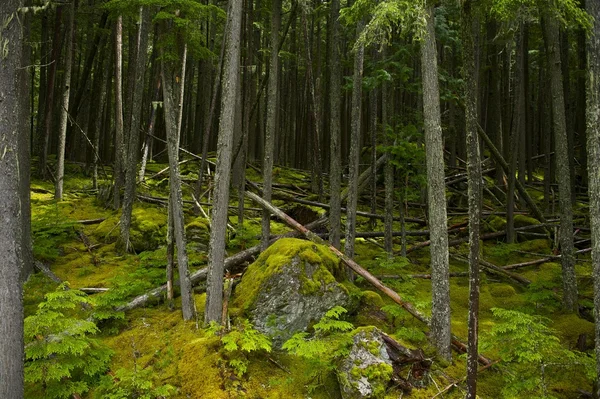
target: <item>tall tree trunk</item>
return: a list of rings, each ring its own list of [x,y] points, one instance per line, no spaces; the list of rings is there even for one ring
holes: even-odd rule
[[[588,169],[590,208],[590,218],[592,245],[592,257],[594,284],[594,309],[596,337],[600,337],[600,0],[586,0],[586,10],[595,20],[593,29],[587,41],[587,104],[586,108],[588,164]],[[596,364],[597,375],[600,375],[600,339],[596,338],[595,342]],[[600,397],[600,384],[597,384],[595,394]]]
[[[48,66],[49,62],[48,51],[49,31],[48,16],[46,12],[42,14],[41,21],[40,72],[37,115],[35,136],[33,139],[34,142],[33,149],[35,155],[41,156],[43,149],[43,133],[47,87]]]
[[[217,162],[215,174],[215,185],[208,258],[207,294],[205,312],[205,323],[213,321],[220,323],[222,315],[223,293],[223,281],[225,250],[225,237],[226,233],[233,135],[236,99],[238,91],[239,77],[241,26],[243,2],[238,0],[229,0],[227,29],[225,37],[227,41],[225,54],[222,101],[217,148]]]
[[[467,372],[467,399],[476,399],[478,348],[479,279],[480,233],[481,206],[482,200],[482,178],[480,148],[477,129],[477,88],[475,60],[474,20],[472,7],[474,2],[470,0],[465,0],[462,4],[461,34],[463,45],[463,77],[465,84],[465,115],[467,159],[469,223],[469,304],[468,327]]]
[[[170,206],[173,217],[174,237],[177,248],[177,261],[180,280],[180,285],[182,301],[182,311],[184,320],[191,320],[195,318],[195,304],[193,298],[188,266],[188,259],[186,247],[185,228],[183,209],[183,202],[179,169],[179,137],[178,110],[175,91],[178,86],[172,83],[179,81],[179,85],[183,86],[183,76],[179,76],[172,65],[165,60],[161,53],[161,76],[163,91],[163,99],[169,163],[170,181]],[[164,30],[160,33],[164,34]]]
[[[121,204],[121,196],[120,191],[124,183],[124,165],[125,159],[124,138],[122,80],[122,34],[123,28],[122,17],[120,14],[117,19],[115,31],[115,72],[114,76],[115,96],[115,141],[114,145],[115,155],[113,170],[114,187],[113,192],[113,205],[114,209],[118,209]]]
[[[5,56],[0,56],[0,130],[0,146],[4,155],[0,158],[0,219],[2,227],[0,231],[0,315],[0,392],[0,398],[23,399],[24,391],[23,314],[22,287],[23,273],[30,265],[26,264],[25,252],[28,246],[24,236],[24,220],[29,209],[29,188],[22,184],[23,179],[28,182],[29,168],[28,159],[29,147],[27,125],[28,96],[22,94],[27,92],[27,70],[23,65],[28,65],[21,22],[18,13],[23,4],[23,0],[6,0],[0,10],[0,35],[5,45]]]
[[[426,11],[427,32],[421,45],[421,59],[423,79],[423,102],[428,189],[428,204],[431,241],[432,289],[432,308],[431,335],[438,354],[442,358],[449,360],[451,355],[449,272],[447,222],[445,187],[444,159],[442,135],[435,31],[434,8],[432,4],[428,4]]]
[[[555,149],[559,191],[560,224],[559,233],[563,282],[563,307],[570,312],[578,312],[577,300],[578,296],[574,262],[574,256],[572,204],[567,135],[564,96],[562,80],[559,34],[559,22],[554,16],[546,15],[544,27],[550,77],[550,85],[552,104],[553,127],[555,142]]]
[[[125,181],[125,192],[120,220],[120,238],[116,245],[118,252],[127,252],[131,250],[130,246],[129,235],[133,205],[136,195],[136,175],[139,152],[139,143],[141,120],[142,100],[144,89],[149,30],[149,13],[147,8],[140,7],[139,14],[139,20],[137,26],[137,39],[134,64],[129,67],[135,70],[132,84],[130,88],[132,91],[132,100],[128,136],[128,154]]]
[[[511,134],[509,143],[509,165],[507,199],[507,223],[506,230],[507,234],[506,238],[508,243],[514,243],[515,239],[514,220],[515,192],[517,165],[517,157],[522,139],[524,135],[525,121],[525,81],[524,77],[525,67],[525,56],[524,37],[525,31],[523,22],[520,22],[517,38],[515,72],[515,105],[513,108],[513,119],[511,129]],[[524,183],[521,179],[524,171],[519,164],[519,177],[522,185]],[[525,161],[519,157],[519,162]]]
[[[63,195],[64,173],[65,150],[66,142],[67,127],[69,115],[69,105],[71,85],[71,75],[73,62],[74,46],[74,37],[75,33],[74,29],[75,19],[76,1],[73,1],[70,6],[68,21],[68,25],[66,29],[67,41],[67,45],[65,51],[64,76],[64,83],[63,94],[60,113],[59,138],[56,171],[55,194],[55,199],[62,200]]]
[[[340,0],[331,0],[330,26],[329,65],[330,91],[329,89],[330,107],[330,162],[329,181],[330,187],[329,242],[336,248],[340,249],[341,211],[341,201],[340,199],[342,170],[341,165],[341,107],[342,95],[341,84],[342,72],[340,58],[340,25],[339,20]]]
[[[47,176],[47,160],[49,151],[51,134],[53,127],[53,123],[52,119],[54,106],[54,100],[56,73],[60,56],[61,42],[61,24],[63,7],[57,7],[54,26],[54,32],[52,44],[52,49],[50,70],[48,74],[45,109],[44,124],[44,133],[40,158],[38,174],[44,178]]]
[[[362,107],[362,89],[364,54],[364,43],[359,39],[364,28],[365,23],[362,19],[357,23],[356,30],[356,36],[354,60],[353,85],[352,96],[352,114],[350,143],[348,193],[346,230],[344,254],[350,258],[354,257],[355,238],[356,228],[356,215],[358,200],[358,182],[360,158],[360,143],[361,129]],[[352,274],[351,269],[346,269],[351,278]]]
[[[271,55],[268,82],[267,105],[267,114],[265,136],[265,143],[263,161],[263,197],[266,201],[271,202],[272,190],[272,175],[275,144],[275,137],[277,133],[277,113],[279,104],[278,100],[279,64],[279,34],[281,23],[281,0],[272,0],[271,25]],[[270,212],[264,209],[262,217],[262,230],[261,247],[263,251],[268,247],[270,238]]]

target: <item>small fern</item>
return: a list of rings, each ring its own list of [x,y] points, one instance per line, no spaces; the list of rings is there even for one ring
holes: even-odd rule
[[[249,355],[262,352],[271,352],[272,348],[271,342],[269,338],[255,329],[249,321],[245,319],[240,319],[236,324],[232,330],[221,336],[221,340],[224,350],[229,357],[228,365],[231,367],[236,375],[241,378],[246,372],[250,361]],[[217,334],[224,332],[222,327],[215,323],[211,323],[208,329],[208,333]]]
[[[95,392],[94,397],[100,399],[127,399],[131,398],[146,399],[157,399],[168,398],[176,392],[176,388],[168,384],[156,387],[151,380],[152,370],[133,371],[126,369],[119,369],[114,374],[104,376]]]

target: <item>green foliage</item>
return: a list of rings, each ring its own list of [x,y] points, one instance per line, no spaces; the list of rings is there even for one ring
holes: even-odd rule
[[[343,356],[348,354],[349,350],[352,345],[352,336],[347,332],[354,328],[352,323],[338,319],[348,311],[339,305],[327,311],[318,323],[313,326],[315,332],[312,338],[309,333],[303,332],[297,333],[284,343],[282,348],[295,355],[304,358],[315,365],[311,368],[311,378],[314,382],[308,388],[310,393],[321,385],[322,385],[328,374],[333,372],[336,367],[336,361]]]
[[[558,0],[550,1],[524,0],[495,0],[490,9],[491,14],[500,20],[509,22],[513,22],[521,20],[528,21],[539,19],[539,13],[549,13],[554,17],[558,19],[563,26],[568,27],[575,25],[589,31],[592,26],[592,19],[580,6],[579,0]]]
[[[99,330],[93,322],[77,317],[78,307],[89,306],[91,302],[83,292],[75,290],[69,290],[67,284],[62,284],[56,291],[46,295],[45,302],[40,303],[36,314],[28,317],[24,320],[25,336],[25,380],[31,390],[42,386],[40,394],[44,398],[66,398],[88,391],[91,384],[107,369],[112,352],[90,336],[96,334]]]
[[[264,352],[271,352],[272,348],[270,339],[266,336],[255,329],[249,321],[245,319],[240,319],[235,325],[232,330],[221,336],[221,340],[224,350],[229,358],[228,363],[238,377],[242,377],[246,373],[250,361],[248,357],[250,354]],[[214,334],[222,331],[222,327],[215,323],[212,323],[209,328],[209,332]]]
[[[594,369],[593,362],[589,356],[578,352],[571,351],[563,347],[554,331],[547,326],[549,319],[540,316],[530,315],[517,311],[498,308],[491,308],[492,312],[497,321],[488,336],[483,337],[482,344],[485,351],[493,348],[497,349],[504,365],[508,367],[505,374],[505,383],[502,393],[505,398],[527,397],[532,398],[555,398],[550,391],[551,384],[559,375],[576,368],[580,371],[582,365],[586,368]]]
[[[112,375],[107,375],[102,378],[98,388],[95,391],[94,397],[105,399],[127,399],[131,398],[146,399],[160,399],[169,397],[176,392],[176,388],[168,384],[155,387],[151,379],[152,369],[130,371],[127,369],[119,369]]]

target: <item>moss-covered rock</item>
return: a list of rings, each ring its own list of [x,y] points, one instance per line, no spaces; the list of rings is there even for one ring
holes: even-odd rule
[[[136,252],[149,251],[155,250],[161,245],[166,242],[167,224],[167,214],[166,209],[149,206],[145,203],[144,207],[134,208],[132,212],[132,217],[130,231],[130,241],[133,247]],[[97,228],[92,233],[96,238],[105,242],[114,242],[120,234],[119,224],[120,212],[109,217],[97,226]]]
[[[340,386],[343,399],[374,398],[383,398],[388,384],[393,374],[393,370],[392,363],[387,352],[386,346],[379,330],[375,328],[362,328],[357,331],[353,338],[353,345],[348,356],[341,361],[338,370],[338,378]]]
[[[540,233],[545,233],[544,229],[541,225],[540,221],[532,217],[520,214],[514,215],[514,228],[518,228],[530,226],[539,226],[527,231],[531,232]]]
[[[307,330],[310,325],[318,321],[328,310],[337,305],[345,307],[349,307],[350,299],[347,289],[335,279],[342,275],[338,260],[327,247],[314,244],[308,241],[288,238],[279,240],[264,252],[263,252],[256,262],[249,266],[234,294],[231,306],[237,308],[249,318],[256,329],[273,338],[276,347],[291,337],[295,332]]]

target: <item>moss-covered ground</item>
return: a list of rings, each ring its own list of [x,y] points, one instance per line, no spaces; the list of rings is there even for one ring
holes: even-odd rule
[[[331,371],[315,372],[314,363],[286,353],[258,351],[247,354],[248,369],[240,378],[228,363],[231,354],[224,350],[220,338],[202,327],[205,298],[202,285],[195,288],[198,322],[183,322],[177,302],[173,312],[162,300],[121,315],[112,311],[112,307],[165,282],[167,209],[164,205],[139,201],[133,206],[132,241],[136,253],[120,255],[115,250],[120,214],[98,201],[89,177],[72,173],[65,182],[66,198],[60,202],[54,201],[52,183],[36,180],[32,182],[32,232],[35,257],[73,288],[109,288],[108,292],[94,295],[97,310],[103,310],[99,338],[114,351],[110,369],[149,370],[154,386],[169,384],[176,388],[175,398],[337,398],[341,394]],[[480,333],[484,355],[499,363],[479,374],[478,394],[482,398],[505,398],[506,377],[522,366],[507,358],[501,359],[501,345],[490,335],[499,322],[492,312],[492,308],[501,308],[544,317],[564,349],[591,352],[594,340],[594,330],[590,315],[592,288],[589,254],[582,254],[576,259],[580,293],[581,317],[560,311],[561,271],[559,259],[514,270],[532,282],[528,287],[495,275],[482,274],[480,308]],[[457,383],[438,397],[457,398],[464,397],[465,357],[455,352],[451,364],[436,361],[433,349],[427,340],[428,329],[359,277],[353,284],[347,284],[348,291],[361,302],[357,311],[346,318],[357,326],[376,326],[411,348],[422,348],[434,361],[424,388],[403,393],[391,385],[384,397],[431,398],[452,384]],[[375,275],[386,275],[385,283],[426,315],[430,313],[431,280],[409,276],[430,273],[429,248],[421,248],[404,257],[389,258],[381,248],[382,241],[357,239],[355,260]],[[499,267],[555,255],[550,238],[522,236],[517,244],[504,244],[501,239],[483,242],[482,256]],[[592,381],[586,375],[583,364],[561,364],[542,381],[551,397],[576,398],[584,391],[592,392]],[[210,223],[204,216],[195,216],[189,203],[186,207],[186,228],[191,271],[205,267]],[[253,210],[246,211],[243,229],[238,227],[236,209],[231,209],[229,221],[235,230],[228,233],[228,256],[259,242],[261,212]],[[451,277],[452,332],[461,339],[467,337],[468,277]],[[46,293],[53,291],[57,285],[41,273],[36,273],[26,282],[24,298],[26,316],[33,314]],[[304,172],[277,167],[274,179],[288,190],[308,189],[309,177]],[[165,198],[167,194],[166,174],[141,184],[138,191],[149,196]],[[312,262],[337,262],[328,250],[306,243],[306,251],[301,253]],[[466,272],[468,266],[454,258],[466,254],[467,245],[451,248],[450,272]],[[277,253],[265,253],[257,260],[273,267],[278,267],[278,257],[286,257],[285,249],[280,246]],[[485,220],[486,231],[501,230],[506,222],[499,215]],[[182,169],[186,181],[193,181],[195,176],[194,162],[189,162]],[[272,220],[272,232],[276,234],[290,231],[282,222]],[[519,215],[519,225],[537,224],[535,219]],[[166,165],[150,164],[147,176],[156,173]],[[369,230],[369,219],[359,218],[359,230]],[[423,208],[409,209],[410,216],[423,218]],[[465,221],[464,215],[449,220],[449,226]],[[184,185],[184,198],[191,201],[191,187]],[[247,172],[251,179],[258,180],[259,176],[250,167]],[[417,224],[406,224],[409,230],[425,229]],[[259,275],[250,289],[261,289]],[[99,223],[83,224],[81,220],[104,219]],[[285,201],[274,201],[277,206],[289,206]],[[383,230],[382,222],[376,222],[376,230]],[[248,201],[246,207],[257,207]],[[243,302],[232,307],[244,307]]]

